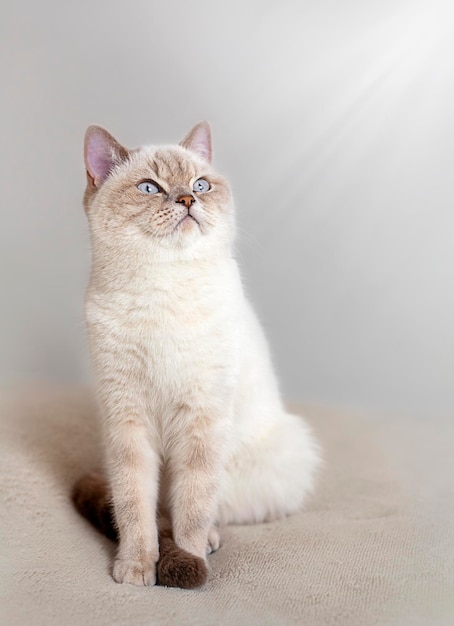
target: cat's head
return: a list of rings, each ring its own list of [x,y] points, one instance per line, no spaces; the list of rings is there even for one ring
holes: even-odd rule
[[[211,166],[212,149],[210,127],[205,121],[194,127],[178,145],[145,147],[129,150],[121,145],[105,130],[98,126],[89,126],[85,136],[85,162],[87,173],[87,186],[84,198],[84,205],[89,221],[94,246],[106,246],[114,252],[140,251],[157,260],[179,260],[209,257],[230,250],[233,233],[233,205],[228,183]]]

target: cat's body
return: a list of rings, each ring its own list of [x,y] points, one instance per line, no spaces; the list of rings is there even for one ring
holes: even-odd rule
[[[284,412],[262,330],[245,296],[232,250],[234,218],[230,191],[225,181],[210,167],[211,147],[208,125],[197,125],[179,146],[139,149],[129,153],[99,127],[90,127],[86,141],[87,187],[85,202],[92,240],[93,260],[91,279],[87,293],[86,314],[91,352],[98,383],[98,393],[104,421],[107,472],[120,542],[113,574],[116,581],[153,585],[159,552],[156,520],[158,509],[171,519],[174,544],[205,562],[207,552],[220,544],[215,526],[232,522],[245,523],[271,520],[300,510],[319,463],[317,448],[303,420]]]

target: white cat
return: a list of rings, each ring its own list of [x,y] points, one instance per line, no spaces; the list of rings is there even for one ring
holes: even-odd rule
[[[84,200],[92,242],[92,272],[86,300],[86,318],[105,435],[106,469],[119,545],[112,573],[116,581],[150,586],[156,583],[156,564],[159,558],[158,511],[171,520],[171,534],[178,549],[195,556],[204,573],[194,586],[206,580],[206,554],[220,545],[216,527],[228,523],[251,523],[271,520],[299,511],[311,489],[320,460],[318,448],[303,418],[284,412],[263,332],[243,292],[237,265],[232,253],[234,211],[229,185],[211,166],[211,136],[207,122],[196,125],[179,145],[126,150],[103,128],[91,125],[86,132],[85,155],[88,182]]]

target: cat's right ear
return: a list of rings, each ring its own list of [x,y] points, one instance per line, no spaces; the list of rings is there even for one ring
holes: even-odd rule
[[[96,188],[100,187],[114,167],[122,161],[126,159],[128,155],[128,150],[121,145],[117,141],[110,133],[100,126],[94,125],[90,125],[85,133],[84,150],[84,157],[88,180]]]
[[[180,143],[181,146],[195,153],[210,164],[212,160],[212,145],[210,125],[206,121],[202,121],[194,126]]]

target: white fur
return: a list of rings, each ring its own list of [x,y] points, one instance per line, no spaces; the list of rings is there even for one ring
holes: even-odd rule
[[[119,581],[136,582],[132,566],[144,552],[153,563],[157,559],[156,532],[144,537],[156,514],[157,499],[172,512],[176,543],[198,555],[204,555],[211,524],[262,522],[299,511],[313,486],[314,475],[320,463],[317,444],[302,418],[284,412],[262,329],[244,294],[236,262],[231,255],[234,217],[231,202],[214,227],[202,235],[198,228],[151,242],[130,224],[120,233],[108,230],[105,218],[116,179],[126,178],[155,154],[155,148],[143,148],[119,168],[96,193],[88,213],[93,245],[93,266],[86,307],[91,350],[98,378],[99,396],[105,418],[107,462],[121,538],[115,577]],[[193,159],[206,172],[207,163],[180,147],[182,157]],[[128,502],[137,508],[137,515],[127,515]],[[188,462],[195,450],[202,461]],[[203,219],[203,206],[194,206]]]

